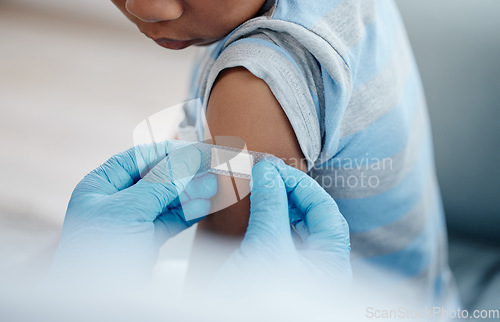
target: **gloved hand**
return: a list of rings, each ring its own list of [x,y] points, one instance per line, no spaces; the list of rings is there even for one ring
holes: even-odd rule
[[[210,198],[217,193],[217,182],[215,176],[207,173],[194,176],[200,167],[201,154],[199,150],[192,146],[182,146],[180,142],[168,141],[160,144],[135,147],[113,157],[104,164],[87,175],[76,187],[70,200],[57,253],[49,276],[53,279],[83,279],[84,283],[93,281],[116,283],[129,278],[147,278],[156,262],[159,248],[166,240],[192,225],[208,213],[210,209]],[[199,218],[188,222],[184,218]],[[141,180],[141,174],[145,175]]]
[[[251,212],[247,231],[239,249],[232,255],[219,272],[216,281],[236,285],[245,279],[251,287],[259,289],[273,285],[291,285],[298,286],[301,282],[307,287],[314,285],[335,291],[350,285],[351,275],[349,231],[347,222],[341,214],[335,202],[319,184],[306,174],[279,161],[265,161],[256,164],[252,171],[251,194]],[[307,234],[303,234],[304,241],[293,240],[289,217],[289,208],[302,213]]]

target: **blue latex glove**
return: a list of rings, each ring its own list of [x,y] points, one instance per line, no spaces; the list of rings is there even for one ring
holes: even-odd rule
[[[265,161],[255,165],[252,171],[251,194],[251,212],[247,231],[239,249],[233,254],[220,271],[216,280],[234,284],[245,279],[253,288],[268,287],[281,280],[284,284],[297,286],[302,282],[307,287],[313,284],[334,292],[350,284],[351,277],[349,227],[331,196],[315,181],[305,173],[286,165],[280,160]],[[289,216],[289,207],[302,213],[305,228],[307,235],[303,234],[304,240],[299,242],[293,240]]]
[[[50,274],[50,278],[80,278],[84,280],[98,280],[113,283],[113,278],[118,283],[125,278],[147,278],[156,262],[159,248],[165,241],[198,221],[210,211],[210,199],[217,193],[217,182],[215,176],[207,173],[195,175],[200,166],[201,156],[199,149],[192,146],[183,146],[179,141],[168,141],[160,144],[139,146],[114,156],[101,166],[90,173],[76,186],[69,203],[57,252]],[[183,219],[195,217],[199,219],[191,221]]]

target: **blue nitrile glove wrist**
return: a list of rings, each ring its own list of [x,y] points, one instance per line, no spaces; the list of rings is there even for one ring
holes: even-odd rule
[[[76,187],[69,202],[59,246],[49,275],[50,279],[71,279],[80,278],[85,282],[99,279],[109,281],[130,278],[147,278],[155,264],[160,246],[167,240],[198,221],[210,211],[210,198],[214,196],[217,190],[216,178],[211,174],[196,174],[200,166],[201,152],[194,146],[182,146],[179,142],[168,141],[159,144],[138,146],[116,155],[86,176]],[[193,217],[200,218],[191,222],[184,219]],[[198,190],[197,185],[203,186]],[[141,174],[145,175],[141,180]]]
[[[315,181],[305,173],[286,165],[280,160],[263,160],[255,165],[252,172],[251,195],[251,212],[247,231],[239,249],[230,257],[217,276],[216,281],[236,285],[245,279],[253,288],[289,285],[313,285],[325,288],[326,292],[334,292],[349,286],[351,279],[349,232],[348,225],[331,196]],[[304,228],[308,233],[301,236],[305,239],[299,243],[293,241],[289,215],[289,206],[302,213]]]

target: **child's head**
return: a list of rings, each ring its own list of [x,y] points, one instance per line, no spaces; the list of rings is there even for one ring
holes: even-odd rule
[[[135,23],[141,32],[161,45],[171,49],[182,49],[192,45],[203,45],[211,43],[222,38],[243,22],[254,17],[264,4],[266,0],[111,0],[131,21]]]

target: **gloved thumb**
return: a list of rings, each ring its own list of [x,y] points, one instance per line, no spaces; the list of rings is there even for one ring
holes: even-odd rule
[[[135,207],[147,209],[148,214],[143,212],[145,216],[145,220],[152,221],[167,209],[168,205],[174,201],[185,189],[188,184],[200,168],[201,160],[201,152],[195,146],[188,146],[169,152],[166,158],[161,161],[142,179],[134,185],[116,194],[118,198],[126,196],[131,203],[130,207]]]
[[[261,247],[270,250],[279,247],[286,247],[293,246],[289,222],[287,193],[282,179],[276,168],[269,162],[264,160],[259,162],[254,166],[252,171],[251,192],[251,211],[247,231],[243,243],[247,246]]]
[[[281,176],[289,179],[284,181],[286,190],[289,195],[290,204],[305,215],[305,221],[309,235],[306,239],[306,243],[308,247],[316,249],[328,250],[333,252],[344,253],[348,257],[350,249],[349,227],[347,222],[340,212],[336,203],[332,197],[311,177],[297,169],[287,166],[282,163],[277,163],[276,166]]]

